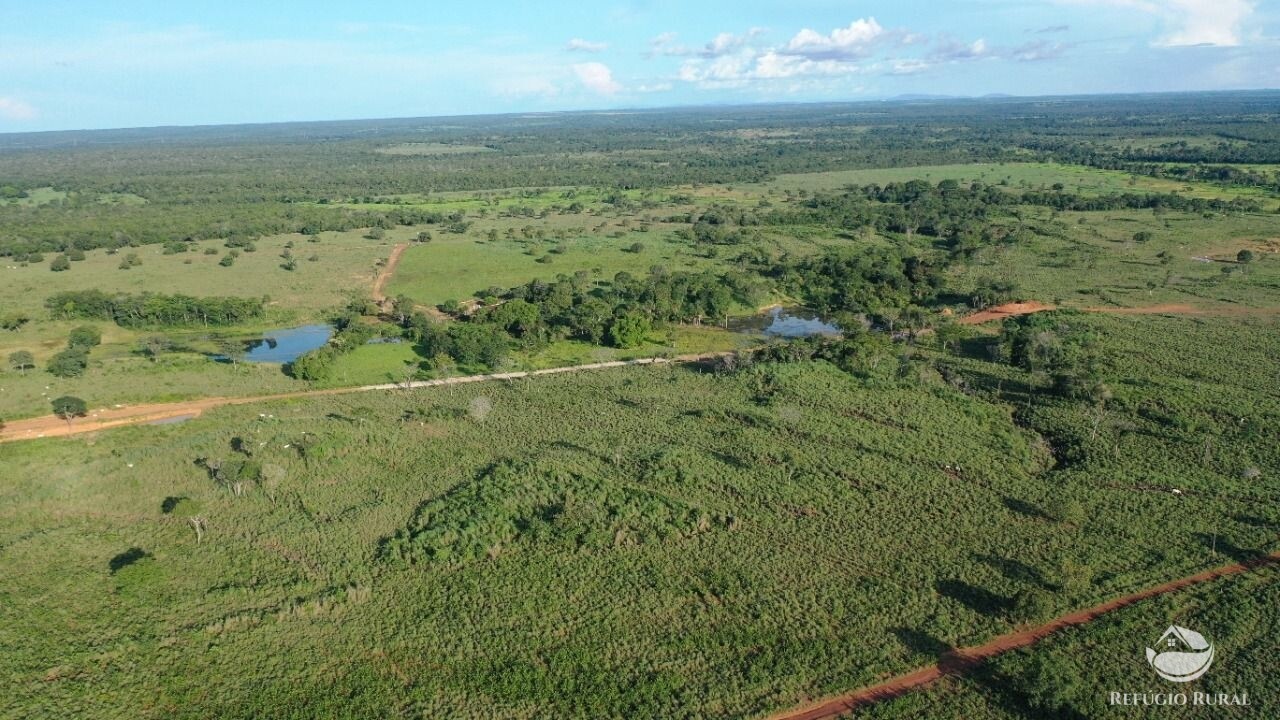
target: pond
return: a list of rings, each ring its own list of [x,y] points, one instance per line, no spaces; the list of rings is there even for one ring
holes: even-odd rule
[[[271,363],[290,363],[306,352],[324,346],[333,334],[333,327],[323,324],[317,324],[265,332],[261,340],[249,346],[242,360],[248,362]]]
[[[824,319],[815,312],[801,308],[772,307],[768,312],[746,318],[736,318],[730,321],[730,329],[740,333],[761,334],[772,337],[792,338],[807,337],[819,335],[838,335],[842,330],[836,325]]]

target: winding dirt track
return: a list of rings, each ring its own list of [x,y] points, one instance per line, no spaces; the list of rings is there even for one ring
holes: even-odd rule
[[[380,271],[374,283],[372,290],[372,299],[381,306],[386,300],[385,288],[393,275],[400,261],[403,254],[409,247],[409,243],[400,243],[393,248],[384,267]]]
[[[824,720],[841,716],[873,703],[894,698],[930,684],[945,676],[961,675],[975,668],[988,659],[1008,651],[1030,645],[1063,628],[1086,624],[1111,611],[1157,596],[1243,572],[1259,567],[1280,562],[1280,551],[1253,560],[1211,569],[1162,584],[1060,617],[1047,623],[996,637],[983,645],[953,650],[942,655],[937,663],[846,694],[773,715],[769,720]]]
[[[114,427],[144,424],[158,424],[197,417],[207,410],[217,407],[287,399],[392,390],[405,390],[497,380],[505,380],[581,371],[643,365],[698,362],[723,356],[727,353],[706,353],[668,358],[643,358],[550,368],[538,370],[463,376],[405,383],[395,383],[239,397],[214,397],[167,403],[131,405],[91,410],[86,417],[67,422],[53,415],[12,421],[0,430],[0,443],[6,442],[89,433]]]

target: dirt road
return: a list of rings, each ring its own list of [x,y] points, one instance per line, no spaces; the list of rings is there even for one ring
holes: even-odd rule
[[[86,417],[74,419],[69,423],[53,415],[9,422],[0,432],[0,442],[4,442],[81,434],[120,426],[161,423],[181,418],[185,419],[199,416],[205,411],[217,407],[286,399],[390,390],[405,390],[497,380],[505,380],[581,371],[641,365],[696,362],[719,357],[725,353],[707,353],[669,358],[644,358],[559,367],[538,370],[463,376],[405,383],[384,384],[242,397],[210,397],[178,402],[121,406],[91,410]]]
[[[945,676],[964,674],[989,659],[1005,652],[1030,645],[1061,629],[1085,624],[1111,611],[1157,596],[1246,571],[1261,566],[1280,562],[1280,551],[1248,562],[1211,569],[1159,585],[1063,616],[1044,624],[996,637],[983,645],[953,650],[942,655],[937,663],[849,693],[771,716],[771,720],[824,720],[841,716],[876,702],[890,699],[927,685]]]
[[[1172,314],[1179,315],[1254,316],[1272,316],[1280,314],[1280,310],[1272,308],[1234,307],[1227,306],[1211,308],[1198,307],[1187,304],[1176,304],[1171,303],[1137,307],[1092,307],[1082,308],[1083,311],[1122,315]],[[959,324],[974,325],[1016,316],[1056,309],[1054,306],[1036,301],[1027,301],[1000,305],[967,315],[957,321]]]
[[[1002,320],[1007,317],[1017,316],[1054,309],[1054,306],[1049,305],[1035,301],[1009,303],[985,309],[963,317],[956,322],[966,325],[980,324],[996,320]]]
[[[403,254],[409,246],[408,242],[395,245],[386,262],[375,280],[372,292],[372,300],[382,306],[387,299],[385,292],[386,286],[395,272]]]

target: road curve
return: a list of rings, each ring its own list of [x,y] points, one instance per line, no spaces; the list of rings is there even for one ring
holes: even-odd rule
[[[943,654],[936,663],[845,694],[772,715],[769,720],[825,720],[838,717],[873,703],[894,698],[928,685],[945,676],[961,675],[975,668],[988,659],[1008,651],[1030,645],[1063,628],[1086,624],[1109,612],[1150,598],[1260,567],[1280,562],[1280,551],[1248,561],[1215,568],[1168,582],[1057,618],[1049,622],[996,637],[982,645],[953,650]]]

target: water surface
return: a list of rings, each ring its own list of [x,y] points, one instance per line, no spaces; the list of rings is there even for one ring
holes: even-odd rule
[[[737,332],[756,334],[760,333],[771,337],[794,338],[822,335],[838,335],[842,330],[836,325],[823,318],[815,312],[802,308],[773,307],[766,313],[746,318],[738,318],[730,321],[730,328]]]
[[[264,334],[263,338],[250,346],[243,359],[248,362],[273,363],[290,363],[306,352],[324,346],[333,334],[333,327],[323,324],[317,324],[270,331]]]

